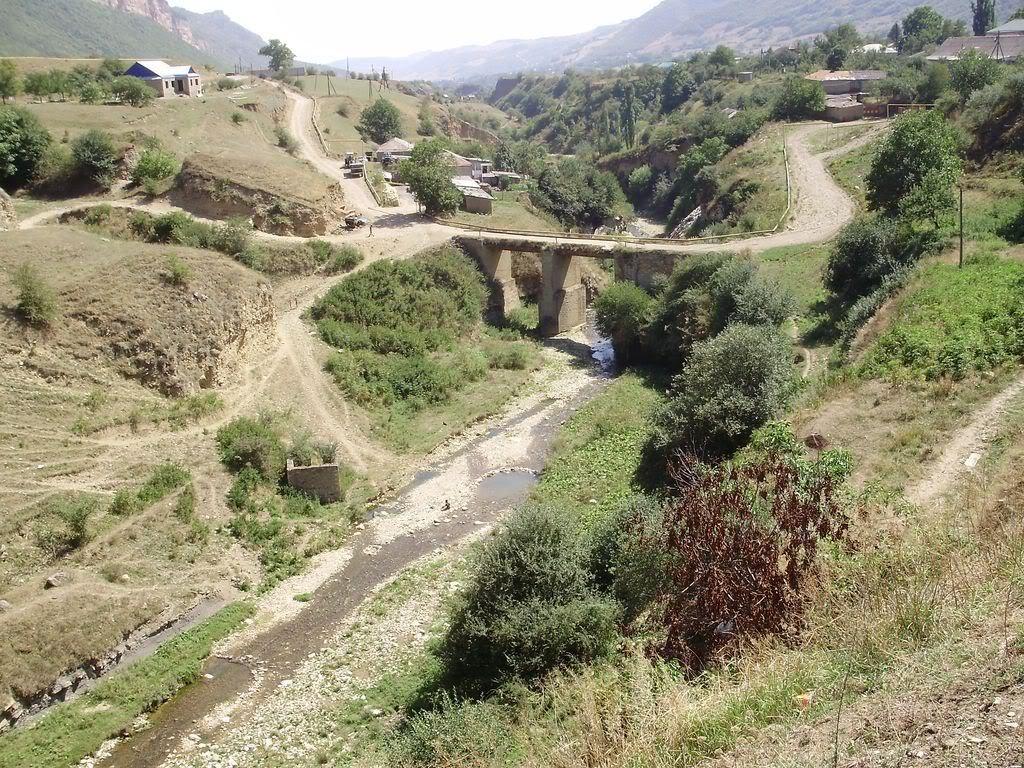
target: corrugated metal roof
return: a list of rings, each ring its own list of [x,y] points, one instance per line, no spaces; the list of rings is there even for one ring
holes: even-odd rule
[[[988,31],[987,35],[993,35],[998,33],[1003,34],[1024,34],[1024,19],[1013,19]]]
[[[1024,35],[993,35],[973,37],[959,37],[947,39],[928,59],[932,61],[957,60],[964,51],[972,49],[991,58],[1006,61],[1016,60],[1024,54]]]
[[[168,78],[182,76],[194,73],[194,69],[189,65],[179,66],[173,66],[161,60],[138,60],[135,64],[142,66],[154,73],[157,77]]]

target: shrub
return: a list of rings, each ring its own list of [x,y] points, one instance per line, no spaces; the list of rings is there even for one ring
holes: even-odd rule
[[[18,291],[16,307],[16,313],[26,322],[33,326],[42,327],[50,326],[56,319],[58,315],[58,305],[55,292],[43,281],[35,267],[28,264],[23,264],[14,273],[13,282]]]
[[[140,511],[142,507],[139,501],[137,493],[129,489],[121,489],[115,493],[108,510],[109,514],[120,517],[126,517],[134,514]]]
[[[635,203],[642,203],[647,199],[651,191],[654,181],[654,174],[652,168],[648,165],[642,165],[633,170],[630,174],[628,180],[628,188],[631,200]]]
[[[791,342],[776,329],[733,324],[717,337],[696,345],[682,372],[673,381],[673,394],[658,419],[653,445],[666,460],[680,448],[715,456],[727,456],[743,445],[755,429],[767,422],[782,408],[790,391],[793,378]]]
[[[531,358],[530,348],[523,344],[507,344],[486,349],[487,362],[490,369],[511,370],[524,370],[529,367]]]
[[[595,304],[598,330],[606,337],[611,339],[617,360],[626,365],[642,358],[641,342],[650,317],[655,300],[641,288],[630,282],[616,282],[610,286],[600,295]]]
[[[193,275],[191,268],[176,255],[168,255],[166,262],[166,276],[169,283],[175,286],[182,287],[187,286]]]
[[[268,481],[277,482],[285,470],[286,452],[280,437],[267,418],[255,419],[240,417],[219,429],[216,438],[221,461],[235,472],[249,467]]]
[[[238,82],[235,79],[227,77],[221,77],[216,82],[217,90],[224,91],[233,90],[238,86]]]
[[[739,462],[713,467],[691,462],[677,467],[675,492],[665,508],[663,528],[648,546],[663,547],[666,568],[659,598],[660,616],[665,632],[662,654],[680,661],[692,670],[699,670],[738,641],[772,634],[790,636],[798,632],[808,589],[822,542],[844,540],[849,524],[843,485],[853,466],[849,456],[841,452],[824,452],[816,462],[770,450]],[[639,529],[638,536],[649,537],[649,530]]]
[[[52,557],[60,557],[81,548],[92,538],[88,528],[89,520],[98,504],[95,499],[80,495],[61,498],[51,503],[48,508],[49,515],[56,518],[56,527],[40,527],[36,532],[36,544]]]
[[[159,149],[146,149],[142,153],[133,171],[133,182],[137,185],[162,181],[176,175],[180,169],[180,165],[173,154]]]
[[[844,302],[851,303],[876,291],[889,278],[903,272],[919,260],[929,245],[929,239],[913,232],[904,222],[887,217],[868,218],[862,217],[853,221],[843,229],[832,247],[825,270],[824,285]]]
[[[240,125],[247,120],[246,116],[240,111],[236,111],[232,113],[231,118],[232,122],[236,125]]]
[[[90,130],[73,141],[71,147],[72,155],[79,172],[103,188],[110,188],[116,175],[119,158],[119,154],[110,135],[98,130]]]
[[[278,146],[285,150],[291,154],[295,154],[298,149],[298,143],[294,136],[283,126],[277,125],[274,130]]]
[[[329,274],[338,274],[351,271],[363,261],[364,257],[362,253],[357,247],[347,244],[335,249],[332,249],[332,253],[325,263],[325,271]]]
[[[159,501],[175,490],[183,486],[191,480],[191,476],[188,471],[173,463],[168,462],[160,465],[154,469],[150,476],[136,494],[143,509],[151,506]]]
[[[77,181],[78,169],[70,148],[64,143],[51,143],[45,149],[36,166],[32,182],[32,186],[35,191],[46,194],[66,195],[69,188]]]
[[[565,665],[591,660],[607,653],[617,643],[615,604],[597,594],[586,567],[585,549],[567,521],[553,510],[529,508],[514,514],[504,529],[482,547],[473,564],[469,584],[458,597],[449,628],[440,645],[439,653],[453,679],[488,682],[516,677],[531,678]]]
[[[995,59],[974,49],[968,49],[962,52],[949,66],[951,86],[959,97],[961,105],[966,103],[974,93],[997,82],[1002,74],[1002,65]]]
[[[35,115],[25,109],[12,106],[0,106],[0,186],[10,189],[15,189],[26,184],[34,178],[45,151],[52,141],[51,137]]]

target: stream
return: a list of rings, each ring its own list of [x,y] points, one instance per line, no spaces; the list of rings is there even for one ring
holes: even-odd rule
[[[105,768],[157,768],[188,738],[199,732],[203,742],[215,741],[227,720],[207,717],[219,706],[233,701],[242,707],[232,712],[232,720],[244,716],[244,708],[253,706],[287,680],[309,655],[323,649],[346,619],[375,589],[417,560],[440,549],[451,549],[526,500],[544,468],[554,438],[563,422],[603,388],[615,369],[610,343],[599,337],[590,322],[585,337],[589,350],[580,342],[557,340],[553,343],[569,345],[582,370],[569,396],[541,398],[537,404],[497,421],[458,450],[422,470],[391,500],[374,509],[369,523],[346,545],[354,552],[350,560],[319,587],[307,605],[295,618],[273,626],[244,644],[232,658],[213,657],[205,664],[202,677],[151,714],[148,727],[118,742],[96,765]],[[448,493],[462,493],[449,503]],[[411,518],[421,525],[404,525]]]

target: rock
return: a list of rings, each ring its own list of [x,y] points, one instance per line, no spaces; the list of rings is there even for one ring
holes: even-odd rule
[[[0,613],[4,613],[13,609],[13,605],[9,602],[5,600],[0,600]]]
[[[825,437],[819,433],[812,433],[805,438],[804,442],[807,447],[813,450],[823,450],[828,447],[829,443]]]
[[[71,582],[71,578],[66,572],[56,572],[48,577],[44,583],[44,589],[51,589],[64,586]]]

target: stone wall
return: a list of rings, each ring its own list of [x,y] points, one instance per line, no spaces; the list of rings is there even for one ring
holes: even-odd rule
[[[17,224],[17,219],[12,200],[3,189],[0,189],[0,231],[7,231],[15,229]]]
[[[290,487],[317,498],[323,503],[334,503],[342,500],[343,496],[340,481],[339,464],[331,464],[303,467],[296,466],[290,459],[287,464],[287,480]]]

